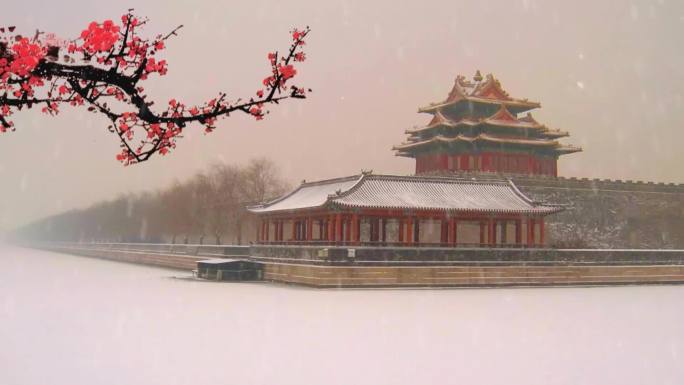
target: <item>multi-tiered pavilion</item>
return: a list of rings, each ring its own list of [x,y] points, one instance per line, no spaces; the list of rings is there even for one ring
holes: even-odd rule
[[[494,173],[509,173],[556,176],[558,156],[582,150],[559,143],[558,139],[567,136],[567,132],[551,129],[537,122],[528,111],[540,107],[540,103],[511,98],[491,74],[483,78],[478,71],[471,82],[459,75],[446,100],[420,109],[434,116],[427,126],[407,131],[409,140],[393,149],[398,155],[416,158],[416,176],[361,175],[302,184],[291,193],[273,201],[248,208],[261,219],[256,242],[264,244],[296,244],[432,246],[535,247],[545,245],[544,217],[562,210],[558,207],[533,201],[527,197],[509,180],[493,177]],[[440,177],[432,175],[463,171],[477,173],[481,175]],[[523,118],[517,115],[528,112]]]
[[[561,144],[558,139],[568,136],[567,132],[549,128],[535,120],[529,111],[540,107],[540,103],[511,97],[491,74],[483,78],[478,71],[471,81],[462,76],[458,76],[451,91],[445,101],[431,104],[418,110],[434,115],[427,126],[407,130],[408,137],[405,143],[394,147],[397,156],[416,158],[415,174],[449,172],[489,172],[557,176],[557,161],[560,155],[581,151],[578,147]]]

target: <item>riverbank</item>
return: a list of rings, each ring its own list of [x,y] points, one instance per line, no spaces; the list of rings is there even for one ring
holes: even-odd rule
[[[253,262],[263,280],[319,287],[477,287],[503,286],[556,286],[579,285],[668,284],[684,284],[684,250],[617,250],[499,249],[397,248],[301,246],[250,246],[172,245],[146,244],[111,244],[43,244],[38,248],[70,254],[191,271],[196,269],[198,261],[217,258],[236,259]]]

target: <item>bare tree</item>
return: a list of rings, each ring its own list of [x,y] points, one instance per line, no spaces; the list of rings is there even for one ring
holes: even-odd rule
[[[237,243],[242,245],[242,239],[245,223],[250,216],[245,207],[251,205],[273,199],[288,190],[289,186],[281,177],[278,168],[274,162],[266,158],[257,158],[249,161],[243,172],[240,185],[241,187],[242,204],[239,212],[236,217],[235,231],[237,235]]]
[[[217,163],[212,166],[209,173],[212,187],[212,196],[210,210],[208,210],[206,220],[210,230],[214,236],[216,244],[221,244],[221,237],[229,232],[231,223],[235,222],[236,216],[241,208],[240,185],[239,187],[241,171],[234,166]]]
[[[213,236],[215,244],[221,244],[225,238],[239,244],[243,243],[245,228],[254,223],[252,215],[244,208],[248,205],[271,199],[283,193],[288,188],[274,163],[265,158],[250,160],[247,165],[241,167],[215,163],[205,172],[198,173],[185,182],[176,182],[167,188],[157,192],[122,195],[111,201],[101,202],[82,210],[74,210],[41,220],[17,230],[17,234],[27,238],[43,240],[133,242],[161,241],[165,238],[175,244],[181,235],[187,244],[196,235],[199,243],[203,243],[207,235]]]

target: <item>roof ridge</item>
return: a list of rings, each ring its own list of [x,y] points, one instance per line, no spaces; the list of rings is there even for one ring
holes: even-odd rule
[[[362,173],[356,183],[344,191],[340,191],[337,193],[329,195],[328,196],[324,205],[329,203],[333,201],[334,199],[346,196],[350,194],[359,188],[367,178],[373,175],[372,173]]]
[[[303,181],[300,185],[300,187],[304,187],[322,185],[334,183],[348,180],[357,179],[362,175],[360,174],[356,174],[352,175],[349,175],[349,176],[318,180],[309,182],[305,181]]]
[[[454,176],[421,175],[402,175],[380,174],[369,174],[367,179],[371,180],[375,179],[382,180],[393,180],[417,182],[423,182],[427,181],[438,182],[454,183],[456,184],[465,182],[471,184],[503,184],[507,183],[507,179],[503,178],[488,176],[478,178],[474,176],[470,177]]]

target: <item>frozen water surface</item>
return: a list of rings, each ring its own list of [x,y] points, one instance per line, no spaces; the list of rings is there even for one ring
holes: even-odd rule
[[[644,286],[581,288],[432,290],[318,290],[271,284],[209,283],[175,279],[181,272],[10,247],[0,247],[0,384],[164,384],[515,384],[682,384],[684,380],[684,286]]]

